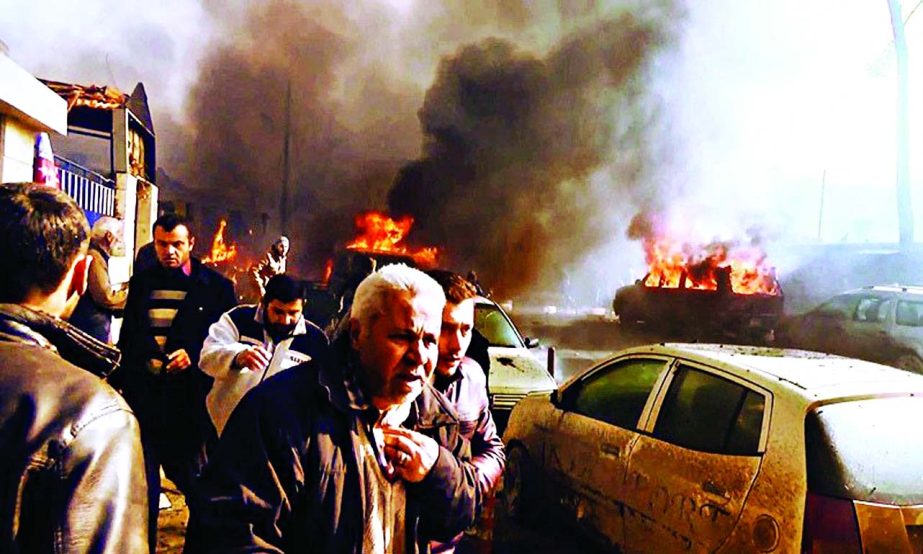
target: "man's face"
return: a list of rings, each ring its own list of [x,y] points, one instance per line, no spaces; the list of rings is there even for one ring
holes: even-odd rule
[[[382,410],[410,402],[417,397],[432,374],[438,357],[438,343],[441,321],[442,302],[431,296],[411,296],[405,292],[392,295],[383,314],[373,317],[368,323],[368,328],[363,329],[358,320],[351,320],[351,338],[353,347],[358,353],[367,393],[372,399],[373,405]]]
[[[286,240],[280,240],[274,245],[276,254],[281,257],[286,256],[289,249],[289,242]]]
[[[268,333],[274,337],[283,337],[291,334],[300,318],[303,310],[303,302],[300,298],[287,303],[277,299],[274,299],[269,301],[265,308],[264,324]]]
[[[450,377],[455,373],[471,342],[474,319],[474,299],[467,299],[457,304],[447,303],[443,311],[441,329],[439,340],[439,357],[437,365],[437,372],[444,377]]]
[[[184,225],[177,225],[173,230],[167,231],[160,227],[155,227],[154,232],[154,241],[155,249],[159,263],[165,268],[174,269],[182,267],[189,261],[191,252],[194,245],[194,237],[190,236],[189,229]]]

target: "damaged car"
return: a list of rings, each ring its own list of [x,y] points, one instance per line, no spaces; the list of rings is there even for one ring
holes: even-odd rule
[[[479,296],[475,302],[475,316],[474,329],[486,340],[490,364],[488,372],[488,392],[491,408],[498,426],[502,430],[510,412],[518,401],[534,391],[548,393],[556,388],[556,382],[548,370],[533,353],[539,345],[539,340],[532,338],[524,338],[505,311],[495,301]]]
[[[604,546],[626,552],[921,552],[923,535],[917,522],[923,521],[923,425],[923,377],[878,364],[814,352],[742,346],[695,344],[663,344],[628,349],[574,377],[552,394],[532,394],[514,407],[504,438],[507,448],[507,468],[504,479],[505,508],[513,517],[532,519],[553,509]]]
[[[806,313],[788,318],[780,327],[779,342],[787,346],[858,358],[894,366],[905,370],[923,374],[923,287],[892,285],[880,285],[851,290],[837,295]]]

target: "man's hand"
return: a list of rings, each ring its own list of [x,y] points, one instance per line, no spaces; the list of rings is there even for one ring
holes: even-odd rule
[[[246,368],[252,371],[264,371],[268,366],[272,357],[271,353],[261,346],[257,345],[253,345],[238,354],[235,358],[234,363],[236,367],[242,368]]]
[[[420,433],[400,427],[393,427],[383,426],[385,449],[385,455],[392,467],[395,474],[406,481],[413,483],[422,481],[433,467],[439,455],[439,446],[435,440]]]
[[[169,374],[176,373],[186,370],[191,366],[191,360],[187,352],[183,349],[180,349],[166,355],[168,362],[165,367],[165,371]]]

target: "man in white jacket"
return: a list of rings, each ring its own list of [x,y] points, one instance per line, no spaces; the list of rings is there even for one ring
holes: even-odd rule
[[[324,354],[328,347],[328,341],[322,330],[302,316],[304,302],[301,287],[288,275],[275,275],[267,282],[265,294],[258,305],[244,305],[236,307],[222,315],[218,322],[211,326],[201,352],[200,367],[202,371],[215,379],[206,401],[208,412],[219,436],[235,407],[249,390],[273,375]]]

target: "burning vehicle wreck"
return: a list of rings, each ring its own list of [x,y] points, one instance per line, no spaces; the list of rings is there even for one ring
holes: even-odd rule
[[[652,284],[651,273],[634,284],[617,290],[613,303],[613,309],[623,327],[644,326],[653,330],[661,330],[686,336],[729,336],[734,337],[743,336],[760,337],[772,332],[782,315],[783,307],[783,295],[779,289],[774,293],[752,293],[738,292],[730,286],[718,286],[711,288],[666,285],[659,281]]]
[[[322,327],[333,328],[347,318],[355,289],[365,277],[385,265],[401,263],[425,270],[437,268],[440,249],[435,247],[412,248],[404,242],[413,224],[413,219],[409,217],[394,219],[381,212],[367,211],[356,216],[355,223],[358,236],[337,252],[328,263],[324,281],[305,283],[308,297],[305,316]],[[557,385],[546,367],[546,360],[533,353],[539,341],[524,336],[501,306],[486,296],[476,299],[474,331],[480,335],[486,348],[482,365],[489,360],[484,370],[487,375],[489,400],[499,426],[502,430],[510,411],[517,402],[532,392],[550,392]]]
[[[732,242],[716,242],[702,246],[676,243],[650,234],[643,240],[649,272],[632,285],[617,289],[612,309],[624,327],[642,326],[654,330],[691,338],[770,338],[783,312],[784,297],[774,269],[766,263],[766,255],[759,247],[738,245]]]

